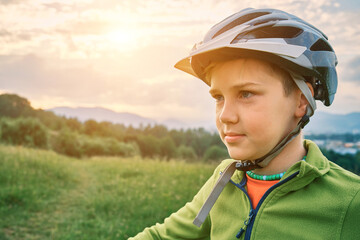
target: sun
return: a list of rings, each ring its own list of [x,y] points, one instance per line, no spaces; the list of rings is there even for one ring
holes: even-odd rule
[[[108,32],[108,33],[104,35],[108,43],[113,45],[114,46],[118,49],[127,50],[131,50],[136,47],[138,38],[138,35],[136,31],[132,29],[120,28],[119,28]]]

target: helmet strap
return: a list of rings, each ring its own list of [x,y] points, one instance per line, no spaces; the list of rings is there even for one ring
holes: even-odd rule
[[[309,104],[308,108],[307,106],[307,111],[306,115],[308,115],[308,117],[311,117],[314,113],[316,109],[316,103],[311,91],[307,85],[304,77],[298,74],[289,71],[289,73],[294,81],[295,83],[304,95],[307,100]]]

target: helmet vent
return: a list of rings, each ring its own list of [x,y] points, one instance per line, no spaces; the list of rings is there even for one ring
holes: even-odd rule
[[[238,18],[226,25],[216,33],[214,35],[212,38],[212,39],[225,32],[235,27],[253,19],[264,15],[269,14],[269,12],[256,12],[254,13],[248,14],[240,17]]]
[[[267,19],[263,19],[265,20],[258,21],[253,24],[254,26],[259,25],[264,23],[268,23],[272,21],[276,21],[287,20],[286,18],[269,18]]]
[[[303,30],[298,28],[290,27],[270,27],[269,26],[262,28],[258,28],[255,30],[248,32],[243,33],[238,35],[234,40],[233,42],[237,42],[239,41],[252,39],[271,38],[294,38],[303,32]]]
[[[321,38],[317,40],[310,48],[311,51],[331,51],[332,53],[333,49],[329,46],[329,44],[322,39]]]

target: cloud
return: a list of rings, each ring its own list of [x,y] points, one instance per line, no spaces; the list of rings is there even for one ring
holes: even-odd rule
[[[77,9],[75,4],[71,4],[60,2],[53,2],[49,3],[42,3],[42,6],[51,10],[53,9],[54,10],[58,13],[70,12],[76,10],[78,10]]]
[[[16,43],[25,42],[30,42],[34,40],[39,34],[43,34],[44,32],[43,30],[39,29],[33,29],[21,31],[12,31],[5,29],[0,29],[0,40],[1,42],[6,44],[9,45]]]
[[[60,26],[55,30],[60,33],[61,33],[77,35],[100,35],[112,28],[112,24],[107,21],[102,20],[84,19],[77,19]]]
[[[0,0],[0,4],[3,5],[17,4],[22,2],[26,2],[26,0]]]
[[[349,81],[357,83],[359,86],[360,84],[360,55],[358,55],[350,60],[345,70],[344,77],[344,81]]]
[[[187,80],[172,74],[157,75],[152,78],[136,78],[118,73],[114,74],[107,74],[91,65],[77,64],[51,59],[43,59],[35,55],[30,55],[22,57],[13,56],[0,59],[0,76],[8,76],[0,81],[0,89],[4,89],[28,97],[30,101],[38,102],[46,100],[48,105],[41,108],[43,108],[66,105],[77,106],[108,106],[114,109],[125,111],[129,109],[139,111],[145,116],[163,118],[181,116],[185,119],[198,119],[203,115],[204,109],[209,109],[211,102],[206,85],[199,80]]]
[[[340,81],[339,84],[338,88],[333,104],[329,107],[325,107],[321,104],[318,105],[320,111],[327,111],[335,113],[341,113],[343,114],[351,112],[360,112],[360,102],[358,94],[360,91],[360,84],[359,84],[352,82]]]
[[[338,72],[340,81],[334,109],[339,111],[355,109],[360,102],[360,98],[352,92],[358,89],[359,81],[359,58],[356,54],[360,51],[360,25],[355,23],[359,22],[359,3],[349,4],[342,1],[314,0],[271,0],[267,1],[253,0],[219,0],[202,1],[186,0],[182,1],[154,0],[145,1],[137,0],[80,0],[75,2],[70,0],[50,1],[35,0],[31,1],[1,1],[0,10],[2,20],[0,24],[0,42],[3,46],[0,50],[0,89],[12,91],[24,95],[38,106],[104,106],[120,111],[124,110],[138,112],[145,116],[162,116],[204,119],[212,115],[213,109],[207,87],[200,81],[173,68],[174,63],[187,55],[193,44],[200,41],[208,30],[216,23],[237,11],[247,7],[264,8],[278,8],[294,14],[315,25],[327,34],[339,58]]]

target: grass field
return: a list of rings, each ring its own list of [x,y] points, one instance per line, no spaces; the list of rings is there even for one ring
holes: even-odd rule
[[[48,239],[75,240],[86,239],[126,239],[145,228],[159,222],[190,200],[211,174],[215,165],[193,164],[172,161],[168,162],[152,160],[143,160],[139,158],[105,158],[75,159],[62,156],[50,151],[30,149],[26,148],[0,145],[0,240],[27,239]]]

